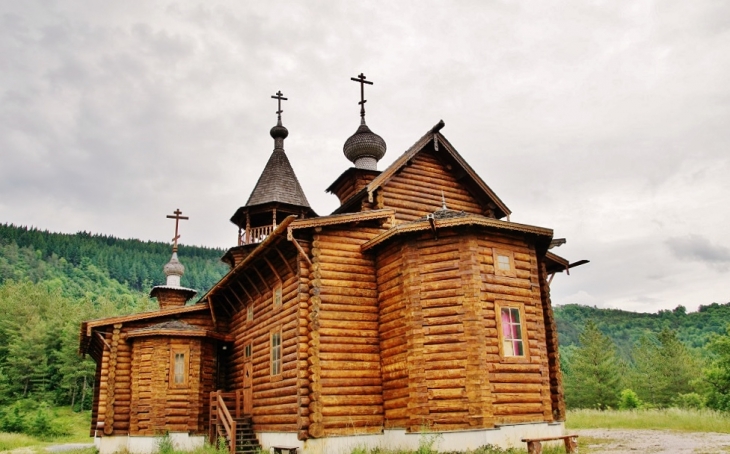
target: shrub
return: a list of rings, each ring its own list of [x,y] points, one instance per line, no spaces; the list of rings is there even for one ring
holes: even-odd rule
[[[643,404],[636,393],[630,389],[624,389],[619,396],[619,401],[618,406],[620,410],[624,410],[637,409],[642,408]]]
[[[704,398],[697,393],[688,393],[686,394],[680,394],[674,398],[672,402],[673,406],[684,409],[699,409],[704,408],[705,404]]]

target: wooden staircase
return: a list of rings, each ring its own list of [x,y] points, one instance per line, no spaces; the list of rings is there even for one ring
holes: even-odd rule
[[[210,415],[209,442],[215,446],[218,439],[224,439],[230,454],[243,454],[256,453],[261,447],[253,430],[253,424],[250,415],[243,415],[242,409],[243,397],[241,390],[230,393],[224,393],[220,391],[210,393]],[[229,407],[233,408],[233,413],[229,412]]]
[[[235,451],[237,453],[255,453],[262,448],[261,447],[253,430],[251,416],[246,416],[239,418],[234,418],[236,422]]]

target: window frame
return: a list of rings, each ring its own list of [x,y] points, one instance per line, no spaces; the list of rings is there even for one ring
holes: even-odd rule
[[[176,389],[183,389],[189,387],[190,361],[190,346],[177,346],[170,348],[169,379],[169,388]],[[176,357],[179,353],[183,355],[183,381],[179,383],[175,381],[176,375]]]
[[[498,276],[516,277],[516,271],[514,259],[514,252],[510,250],[497,248],[493,248],[493,262],[494,274]],[[509,261],[509,270],[504,270],[499,267],[499,257],[502,256],[507,257]]]
[[[525,312],[524,303],[509,301],[495,301],[495,315],[497,324],[499,348],[500,357],[503,362],[530,362],[530,351],[529,340],[527,334],[527,321],[525,317]],[[523,347],[523,355],[519,356],[506,354],[504,346],[505,339],[504,335],[502,319],[502,309],[517,309],[520,317],[520,322],[521,340]]]
[[[246,306],[246,322],[252,322],[254,319],[254,306],[253,301]]]
[[[278,283],[273,287],[272,292],[272,306],[274,310],[278,310],[282,308],[283,304],[283,291],[282,284]],[[277,301],[277,293],[278,295],[278,304]]]
[[[250,342],[244,345],[244,361],[251,361],[253,356],[253,344]]]
[[[281,326],[278,326],[270,331],[269,341],[270,373],[271,381],[277,381],[282,380],[283,362],[283,335]],[[274,341],[276,335],[279,341],[278,346],[274,346]],[[278,350],[278,357],[274,356]],[[278,362],[278,369],[274,370]]]

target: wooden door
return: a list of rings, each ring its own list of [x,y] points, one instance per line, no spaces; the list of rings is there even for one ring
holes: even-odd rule
[[[253,406],[252,397],[252,362],[249,361],[244,363],[244,370],[243,393],[243,411],[244,415],[251,415]]]

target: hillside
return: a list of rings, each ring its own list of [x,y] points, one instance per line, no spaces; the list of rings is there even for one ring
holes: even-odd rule
[[[78,297],[87,293],[99,291],[101,286],[122,286],[127,291],[148,293],[152,286],[164,284],[165,278],[161,268],[170,259],[171,245],[167,243],[124,239],[84,232],[73,234],[61,234],[8,224],[0,224],[0,284],[8,280],[38,282],[60,279],[64,282],[63,291],[66,296]],[[203,292],[220,279],[228,268],[219,260],[225,251],[218,249],[180,245],[179,256],[186,269],[181,285]]]
[[[706,306],[700,306],[697,312],[687,312],[683,306],[679,306],[673,310],[663,310],[656,313],[639,313],[614,309],[602,309],[594,307],[571,304],[572,305],[556,306],[554,310],[558,327],[560,346],[565,347],[578,344],[578,338],[588,320],[592,320],[602,332],[613,340],[621,352],[625,354],[645,334],[657,334],[666,328],[676,331],[679,338],[686,346],[696,348],[703,347],[713,334],[725,334],[730,323],[730,303],[721,304],[713,303]]]

